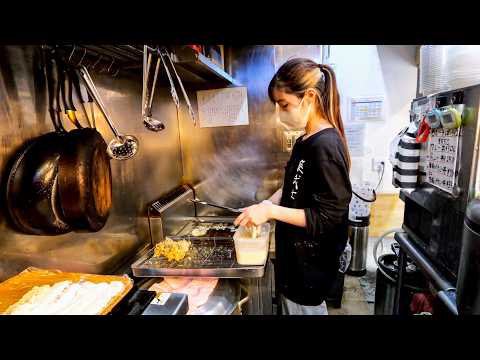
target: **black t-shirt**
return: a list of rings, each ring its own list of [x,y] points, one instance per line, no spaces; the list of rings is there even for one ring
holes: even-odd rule
[[[325,299],[339,270],[339,259],[346,245],[348,237],[348,208],[352,193],[344,145],[337,130],[333,128],[327,128],[305,139],[299,138],[293,148],[291,157],[286,167],[281,206],[292,208],[305,209],[307,228],[300,227],[277,221],[276,228],[276,286],[282,294],[294,302],[304,305],[320,305]]]

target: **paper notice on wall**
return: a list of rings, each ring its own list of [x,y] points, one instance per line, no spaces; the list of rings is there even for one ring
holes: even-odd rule
[[[219,89],[197,91],[197,97],[199,116],[199,121],[200,127],[217,127],[226,126],[249,125],[247,91],[247,87],[235,87]]]
[[[349,151],[351,156],[363,156],[365,151],[365,124],[353,124],[349,123],[345,128],[345,133],[347,140]]]
[[[384,99],[380,96],[374,97],[350,98],[350,118],[352,121],[373,120],[379,120],[383,118],[383,113]]]
[[[426,174],[426,182],[452,194],[454,188],[456,185],[456,172],[458,149],[460,134],[460,129],[445,129],[441,128],[432,130],[429,137],[428,152]]]

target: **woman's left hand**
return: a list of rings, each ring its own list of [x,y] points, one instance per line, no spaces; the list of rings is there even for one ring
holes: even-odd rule
[[[243,209],[243,212],[235,219],[234,223],[236,226],[240,225],[244,226],[249,225],[260,225],[267,222],[271,218],[270,213],[270,207],[273,205],[266,203],[259,203],[261,204],[256,204]]]

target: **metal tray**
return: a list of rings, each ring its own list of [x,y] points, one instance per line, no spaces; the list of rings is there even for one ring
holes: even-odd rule
[[[182,260],[181,262],[170,262],[162,257],[153,257],[153,249],[135,262],[132,266],[133,275],[137,277],[153,277],[176,276],[203,277],[234,278],[258,278],[263,277],[265,270],[265,264],[258,266],[244,266],[237,263],[236,259],[233,239],[202,238],[175,236],[169,236],[174,240],[179,240],[186,239],[192,242],[192,246],[196,250],[198,255],[191,259]]]

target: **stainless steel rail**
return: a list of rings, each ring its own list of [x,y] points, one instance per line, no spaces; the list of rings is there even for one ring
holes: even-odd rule
[[[394,310],[394,314],[398,314],[400,301],[401,292],[399,291],[403,285],[403,275],[405,268],[405,264],[406,260],[405,253],[408,254],[419,268],[428,276],[436,288],[439,289],[438,297],[454,315],[458,315],[458,312],[455,297],[455,287],[443,276],[423,253],[411,242],[406,233],[395,233],[394,239],[400,244],[399,267],[399,272]]]

